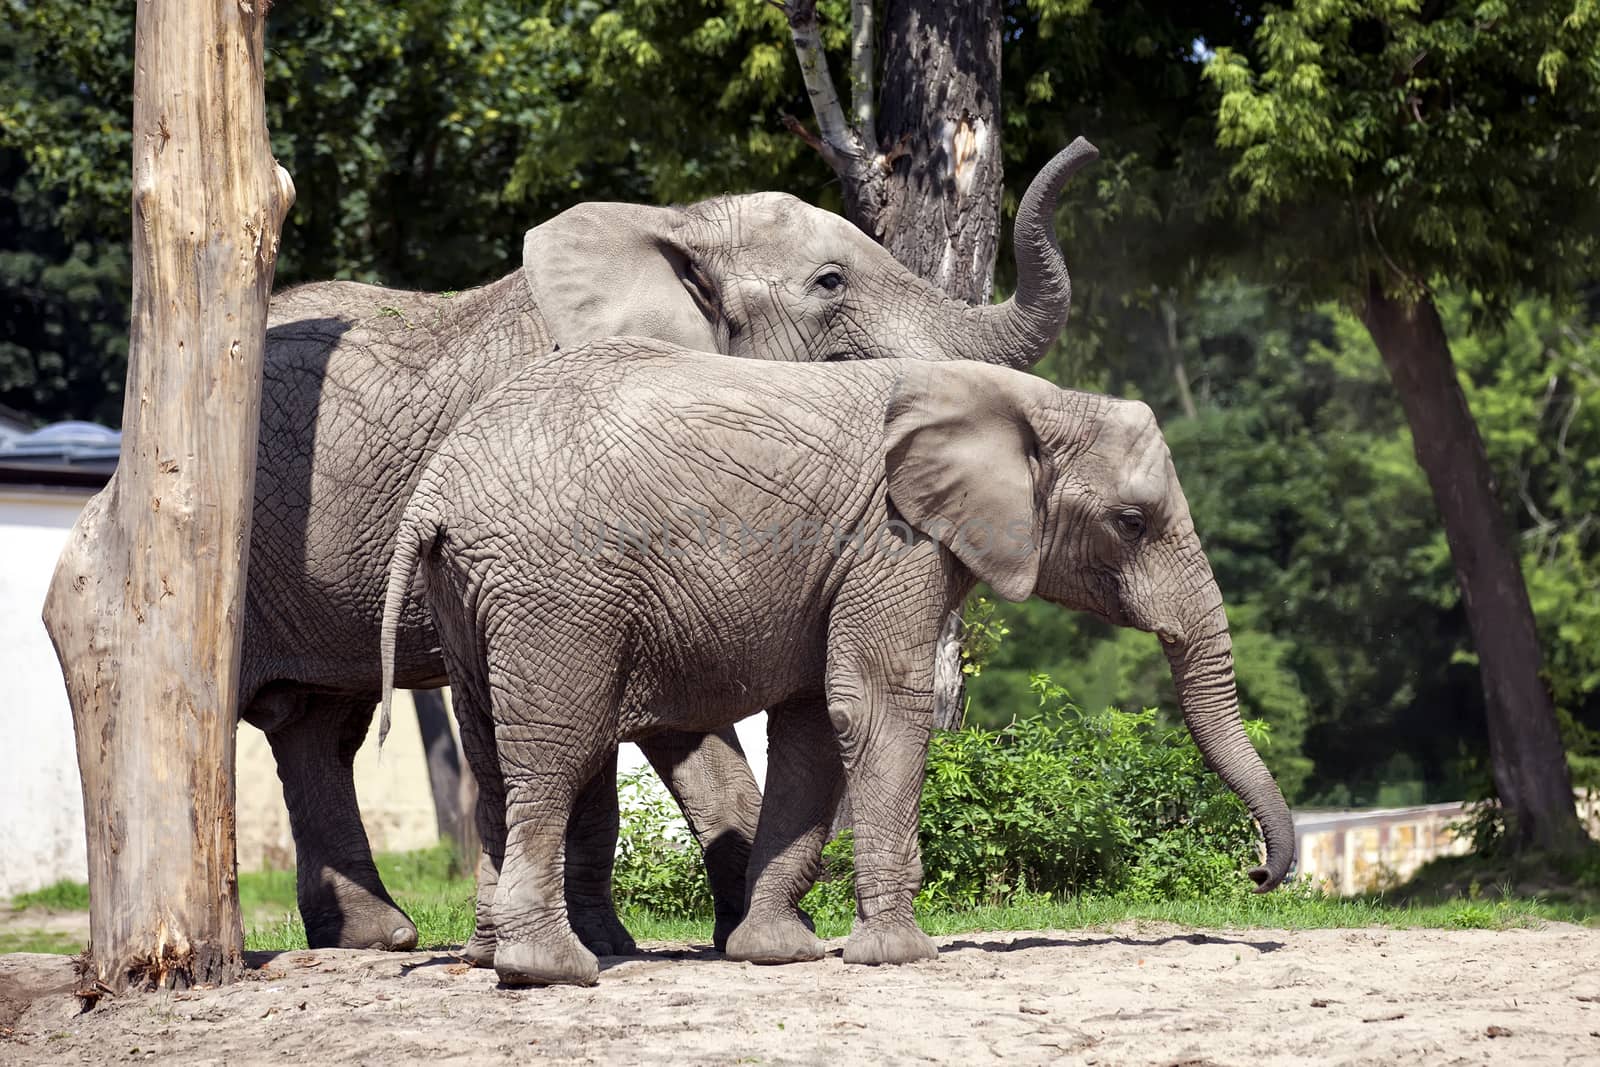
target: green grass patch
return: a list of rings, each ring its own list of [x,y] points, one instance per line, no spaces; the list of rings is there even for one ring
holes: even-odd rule
[[[11,906],[15,911],[30,908],[40,908],[54,912],[87,911],[89,906],[88,886],[84,883],[68,880],[63,880],[31,892],[20,894],[12,899]]]
[[[20,929],[0,931],[0,955],[11,953],[38,953],[75,955],[85,948],[85,940],[72,935],[51,931]]]

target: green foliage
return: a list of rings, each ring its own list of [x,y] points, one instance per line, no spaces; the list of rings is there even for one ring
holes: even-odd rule
[[[1131,367],[1106,383],[1115,392],[1147,396],[1157,405],[1199,531],[1227,602],[1244,714],[1270,723],[1274,743],[1262,754],[1292,801],[1331,804],[1415,803],[1478,796],[1483,788],[1483,699],[1448,549],[1385,370],[1364,328],[1336,305],[1293,312],[1260,287],[1219,282],[1201,287],[1178,313],[1174,331],[1193,383],[1198,415],[1182,416],[1166,365]],[[1600,764],[1591,735],[1600,722],[1594,588],[1600,588],[1600,396],[1600,340],[1584,315],[1540,300],[1520,301],[1500,328],[1482,320],[1471,299],[1445,298],[1440,307],[1456,345],[1463,387],[1478,418],[1509,516],[1520,528],[1523,563],[1545,653],[1544,672],[1562,716],[1579,782],[1593,781]],[[1012,631],[969,687],[971,720],[994,725],[1025,707],[1029,672],[1047,671],[1086,706],[1177,708],[1164,658],[1150,636],[1111,628],[1041,603],[1000,606],[997,618]],[[1143,328],[1144,312],[1129,310],[1130,331]]]
[[[31,908],[41,908],[53,911],[83,911],[89,908],[88,884],[64,879],[41,889],[17,895],[11,900],[11,907],[16,910]]]
[[[1418,0],[1306,0],[1267,11],[1246,48],[1219,47],[1206,73],[1222,95],[1216,119],[1219,145],[1236,152],[1232,173],[1243,190],[1242,213],[1265,218],[1263,265],[1327,295],[1364,284],[1366,268],[1386,267],[1392,282],[1416,288],[1440,278],[1476,290],[1499,313],[1520,293],[1566,293],[1587,279],[1594,258],[1600,166],[1600,15],[1587,0],[1423,4]]]
[[[829,185],[826,165],[781,125],[780,111],[802,114],[807,106],[780,12],[759,0],[511,3],[507,0],[343,0],[335,4],[279,4],[267,21],[266,92],[272,149],[296,181],[297,197],[280,247],[277,286],[333,277],[436,290],[482,284],[513,267],[526,228],[583,199],[665,201],[771,186],[819,193]],[[106,1],[0,0],[0,185],[9,195],[0,198],[0,402],[46,418],[81,417],[119,423],[128,324],[133,6]],[[832,44],[843,45],[849,5],[823,4]]]
[[[621,832],[613,879],[613,893],[619,909],[651,911],[663,915],[702,915],[712,913],[712,899],[701,853],[690,835],[673,801],[650,770],[642,768],[619,777],[619,801],[621,808]]]
[[[1256,834],[1243,804],[1207,769],[1186,731],[1161,726],[1154,711],[1086,713],[1069,702],[1063,688],[1038,675],[1031,681],[1040,710],[997,731],[974,726],[933,736],[920,807],[920,837],[924,878],[917,906],[924,911],[993,907],[1086,894],[1113,894],[1130,901],[1230,898],[1250,891],[1242,869],[1254,862]],[[827,847],[822,879],[802,903],[815,916],[840,920],[854,913],[850,836],[845,833]],[[1264,728],[1250,725],[1258,745],[1264,740]]]

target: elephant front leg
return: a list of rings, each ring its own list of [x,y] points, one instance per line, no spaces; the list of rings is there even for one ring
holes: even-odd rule
[[[885,964],[937,958],[936,945],[917,925],[912,906],[922,878],[918,832],[920,798],[931,724],[931,696],[925,687],[906,687],[898,679],[873,681],[856,673],[846,680],[830,675],[830,716],[838,733],[854,827],[857,920],[844,950],[845,963]]]
[[[844,782],[838,744],[825,701],[819,696],[794,700],[768,712],[769,751],[767,786],[748,874],[750,889],[745,918],[726,943],[730,958],[761,963],[783,963],[821,959],[825,947],[806,924],[798,904],[818,876],[821,853]]]
[[[719,950],[726,948],[730,936],[746,915],[746,874],[759,818],[763,810],[762,796],[732,727],[710,734],[661,731],[637,743],[676,801],[703,853],[713,897],[715,916],[714,943]]]
[[[298,904],[310,947],[412,949],[417,943],[417,928],[387,892],[378,873],[361,818],[353,780],[353,762],[372,717],[375,701],[317,695],[281,696],[254,701],[246,717],[264,727],[275,758],[296,847]]]
[[[566,834],[565,896],[570,923],[582,943],[597,956],[632,955],[637,945],[616,913],[612,890],[613,872],[620,823],[616,780],[617,752],[612,748],[599,771],[579,795]]]

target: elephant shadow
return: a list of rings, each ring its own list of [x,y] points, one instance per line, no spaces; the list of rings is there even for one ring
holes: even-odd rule
[[[939,946],[941,954],[958,951],[975,950],[996,953],[1004,953],[1042,947],[1091,948],[1115,944],[1130,947],[1154,948],[1178,942],[1184,942],[1195,945],[1216,944],[1247,947],[1263,954],[1274,952],[1287,946],[1284,942],[1273,940],[1254,941],[1202,933],[1187,933],[1145,938],[1116,935],[1068,937],[1033,936],[1002,942],[995,941],[983,942],[968,940],[957,941]]]

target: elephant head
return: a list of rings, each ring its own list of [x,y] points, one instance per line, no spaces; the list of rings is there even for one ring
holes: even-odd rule
[[[927,359],[967,359],[1027,368],[1043,356],[1067,319],[1071,298],[1070,276],[1054,235],[1053,214],[1066,179],[1099,156],[1095,147],[1080,137],[1053,159],[1032,182],[1020,206],[1014,232],[1019,286],[1003,305],[965,305],[914,275],[846,219],[782,193],[724,196],[679,209],[599,202],[576,206],[526,234],[522,267],[555,343],[567,349],[587,340],[623,334],[645,335],[705,351],[789,361],[872,358],[913,353]]]
[[[938,541],[1005,599],[1022,600],[1032,595],[1160,636],[1187,724],[1206,762],[1246,804],[1262,829],[1267,849],[1266,863],[1250,872],[1260,892],[1274,887],[1286,876],[1294,860],[1294,827],[1282,794],[1244,732],[1238,706],[1229,631],[1223,601],[1195,529],[1164,438],[1146,404],[1059,389],[1036,377],[980,366],[910,364],[898,381],[886,417],[885,460],[890,501],[908,522]]]

